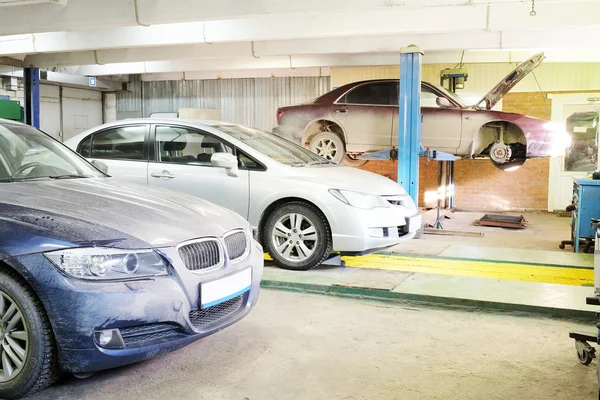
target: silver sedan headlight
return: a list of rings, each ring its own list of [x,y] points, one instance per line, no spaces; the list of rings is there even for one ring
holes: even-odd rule
[[[149,249],[139,250],[130,250],[96,247],[92,248],[78,248],[61,250],[45,253],[44,256],[63,272],[73,277],[96,280],[104,280],[148,277],[167,274],[166,263],[155,251]]]
[[[329,192],[335,197],[339,200],[349,205],[357,208],[369,210],[378,207],[386,208],[391,206],[388,202],[380,196],[371,194],[352,191],[336,189],[330,189]]]

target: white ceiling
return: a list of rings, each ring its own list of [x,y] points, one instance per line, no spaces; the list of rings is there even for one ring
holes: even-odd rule
[[[545,50],[547,57],[546,62],[600,62],[600,1],[535,0],[536,16],[530,16],[531,1],[505,0],[286,0],[223,0],[217,1],[161,0],[0,0],[0,48],[0,55],[24,59],[24,66],[63,67],[69,72],[88,75],[266,69],[312,68],[332,66],[383,65],[398,63],[399,48],[415,43],[424,50],[426,63],[482,62],[521,62],[534,52]]]

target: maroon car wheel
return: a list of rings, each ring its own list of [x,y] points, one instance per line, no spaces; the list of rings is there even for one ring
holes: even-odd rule
[[[343,141],[336,133],[330,132],[321,132],[312,138],[309,145],[309,149],[320,156],[332,162],[339,163],[344,159],[345,153],[345,146]]]
[[[346,166],[353,167],[359,167],[367,163],[369,161],[355,158],[356,157],[350,154],[346,154],[343,159],[341,164]]]

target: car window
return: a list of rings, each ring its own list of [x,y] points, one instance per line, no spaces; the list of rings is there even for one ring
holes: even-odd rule
[[[431,107],[440,108],[440,107],[437,103],[437,98],[441,96],[433,92],[428,88],[426,87],[422,87],[421,90],[421,96],[420,103],[421,107]]]
[[[83,141],[79,143],[77,150],[77,152],[81,154],[84,158],[89,158],[91,153],[91,149],[92,135],[90,135]]]
[[[349,104],[372,105],[392,105],[398,101],[394,100],[397,96],[398,83],[391,81],[389,82],[378,82],[362,84],[352,89],[339,100],[338,103]]]
[[[212,166],[211,161],[212,154],[222,152],[226,152],[231,154],[235,154],[234,148],[224,141],[207,133],[189,128],[174,126],[156,126],[156,147],[157,161],[169,163],[197,165],[202,166]]]
[[[86,157],[102,159],[144,160],[144,140],[146,132],[146,125],[136,125],[132,126],[124,126],[110,129],[94,134],[91,140],[91,146],[88,144],[90,150],[87,156],[84,147],[86,142],[83,142],[80,149],[80,153]]]

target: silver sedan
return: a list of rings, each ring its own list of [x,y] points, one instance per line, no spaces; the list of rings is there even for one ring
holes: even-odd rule
[[[103,125],[84,132],[64,143],[98,165],[98,160],[107,166],[109,174],[119,179],[180,191],[205,199],[235,211],[249,221],[256,236],[281,268],[306,270],[317,266],[333,253],[360,254],[382,250],[412,238],[421,227],[421,216],[412,200],[400,185],[382,176],[332,163],[301,147],[270,133],[237,124],[176,119],[129,119]]]

